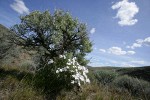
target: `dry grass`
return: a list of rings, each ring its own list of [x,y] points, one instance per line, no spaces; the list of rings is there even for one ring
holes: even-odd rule
[[[23,72],[19,72],[19,70],[15,67],[7,67],[3,68],[0,68],[0,100],[44,100],[42,95],[35,90],[33,88],[31,85],[27,84],[26,79],[24,79],[25,73]]]
[[[45,100],[44,95],[45,97],[45,95],[38,92],[33,88],[32,84],[28,84],[29,82],[32,83],[32,80],[28,79],[27,75],[31,76],[30,75],[27,70],[21,70],[17,67],[9,67],[5,66],[0,68],[0,100]],[[57,98],[57,100],[135,100],[139,99],[132,96],[131,97],[131,93],[127,92],[120,92],[116,91],[115,87],[114,87],[107,85],[97,84],[95,80],[91,84],[87,84],[82,86],[80,90],[81,91],[76,92],[72,90],[73,91],[65,92],[67,91],[62,91],[60,95]],[[145,99],[141,99],[139,100],[143,100]]]
[[[134,100],[132,96],[131,97],[130,93],[123,93],[125,94],[118,93],[115,91],[114,91],[106,86],[101,85],[99,86],[95,83],[96,84],[91,84],[83,85],[80,91],[80,93],[79,91],[77,95],[75,92],[71,91],[72,92],[63,92],[59,97],[58,95],[57,100]]]

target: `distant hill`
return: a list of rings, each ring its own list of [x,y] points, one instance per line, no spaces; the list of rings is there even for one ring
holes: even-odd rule
[[[150,66],[147,66],[143,67],[130,67],[126,68],[120,67],[91,67],[89,68],[93,71],[103,70],[116,72],[120,74],[121,75],[127,75],[141,79],[145,80],[150,82]]]
[[[125,75],[126,74],[130,76],[139,78],[145,80],[149,81],[150,83],[150,66],[145,66],[147,67],[140,67],[126,68],[119,69],[116,71],[122,75]]]

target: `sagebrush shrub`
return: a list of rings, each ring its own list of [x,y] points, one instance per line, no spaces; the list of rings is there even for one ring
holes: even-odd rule
[[[126,75],[124,76],[123,76],[116,78],[113,82],[114,86],[115,86],[120,89],[122,90],[120,91],[126,90],[132,94],[132,95],[137,96],[146,96],[146,98],[149,94],[150,95],[150,93],[148,93],[148,90],[146,89],[150,88],[150,84],[147,82],[143,80],[140,80],[136,78],[130,77]]]
[[[110,83],[116,78],[118,74],[114,72],[106,71],[96,71],[94,74],[95,76],[98,81],[99,82],[105,85]]]

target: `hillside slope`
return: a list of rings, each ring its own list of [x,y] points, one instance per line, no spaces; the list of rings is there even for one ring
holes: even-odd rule
[[[147,67],[141,67],[129,68],[125,68],[119,69],[116,71],[122,75],[125,75],[126,74],[130,76],[134,77],[145,80],[150,82],[150,66],[145,66]]]
[[[145,80],[150,82],[150,66],[146,66],[144,67],[132,67],[132,68],[130,67],[126,68],[118,67],[91,67],[89,68],[93,71],[96,71],[103,70],[116,72],[120,74],[121,75],[127,75],[141,79]]]
[[[0,24],[0,66],[18,66],[22,67],[20,66],[29,67],[27,66],[35,67],[35,65],[33,61],[33,58],[31,56],[33,52],[32,51],[28,51],[19,46],[15,45],[17,44],[12,43],[12,40],[11,42],[10,37],[14,36],[14,32],[13,34],[9,29],[4,26]]]

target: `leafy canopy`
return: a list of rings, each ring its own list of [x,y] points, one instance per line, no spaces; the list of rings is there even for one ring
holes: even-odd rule
[[[42,52],[48,56],[53,57],[51,58],[59,56],[61,54],[67,53],[71,53],[75,56],[77,57],[81,64],[85,65],[87,60],[83,59],[86,54],[87,53],[91,52],[92,49],[91,48],[92,45],[89,39],[85,24],[81,23],[76,19],[73,19],[71,15],[67,12],[62,11],[60,10],[56,10],[53,15],[49,13],[49,11],[42,12],[38,11],[35,11],[31,13],[28,15],[21,17],[21,23],[14,26],[12,29],[16,34],[18,38],[17,38],[13,41],[20,45],[22,45],[26,47],[31,47],[38,48],[38,49],[42,47]]]

